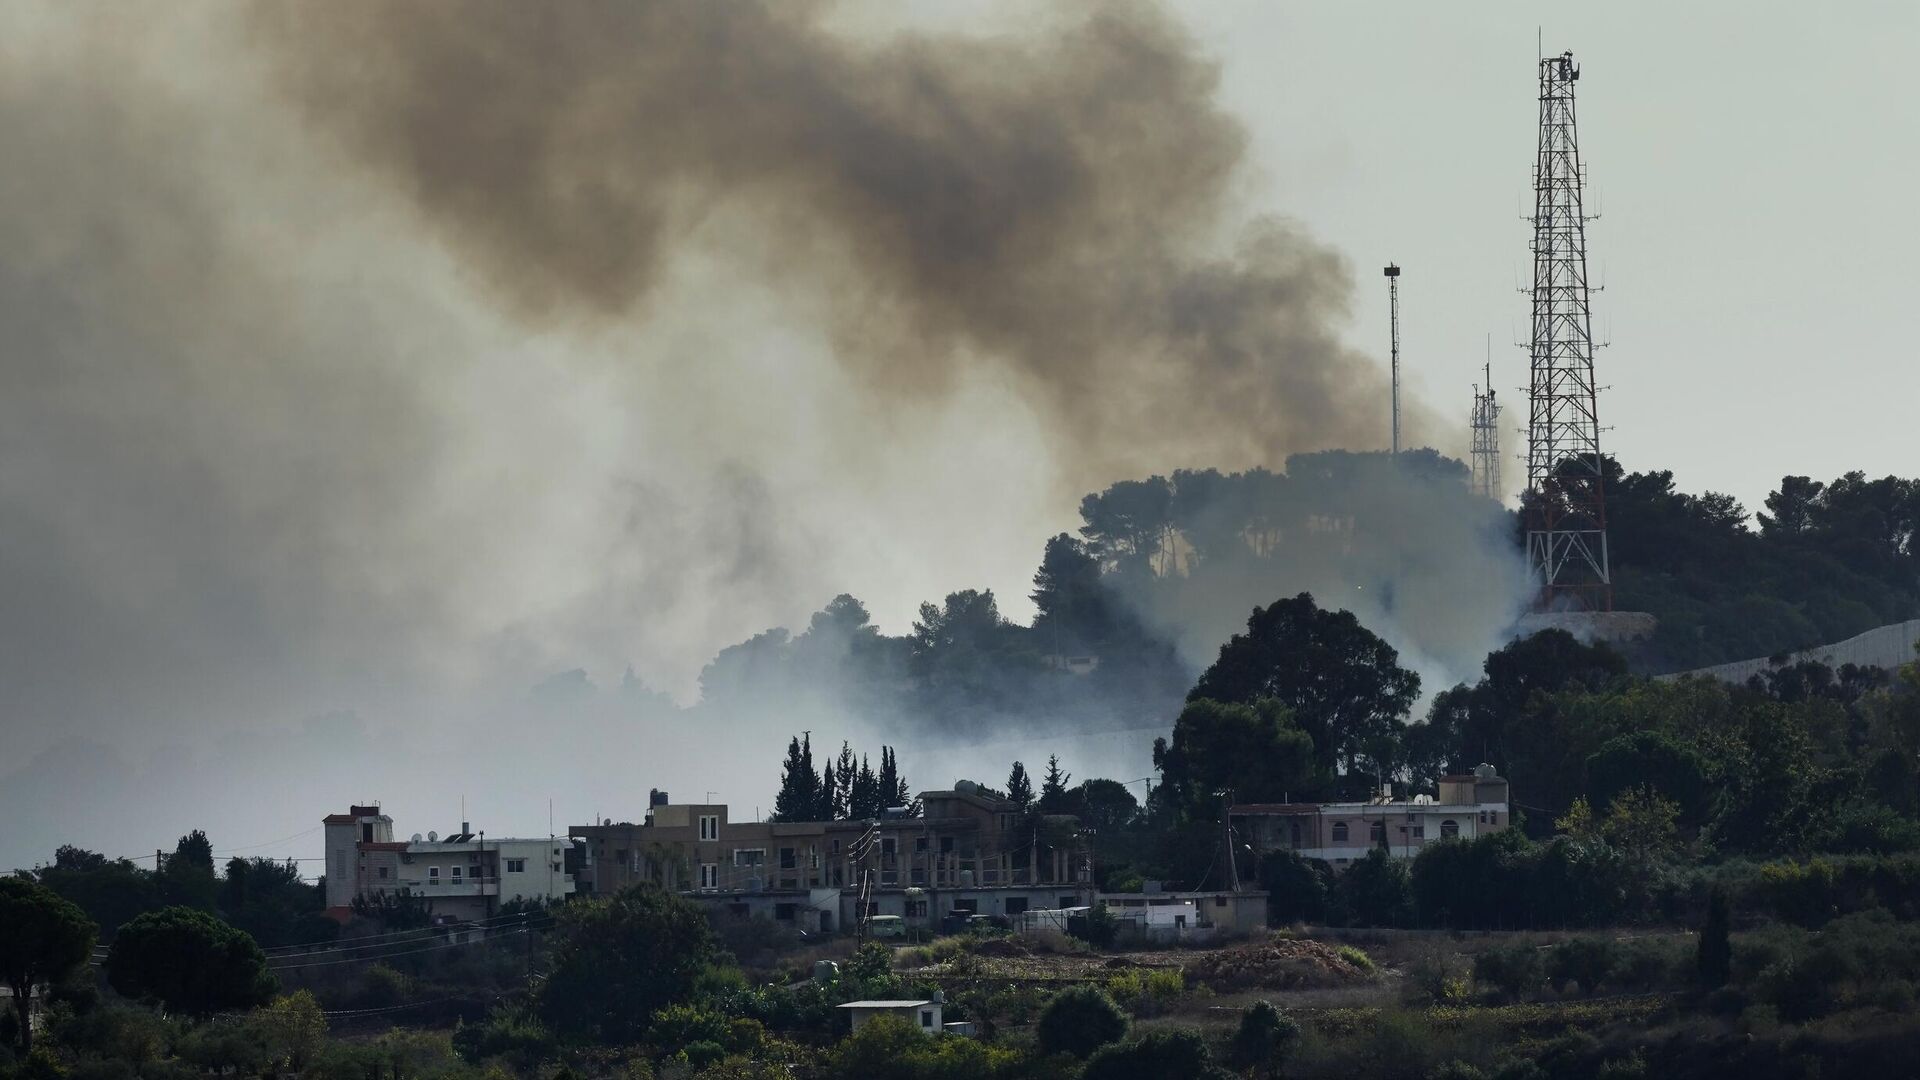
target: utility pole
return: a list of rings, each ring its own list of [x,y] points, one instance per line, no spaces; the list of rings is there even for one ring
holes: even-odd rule
[[[1222,799],[1221,807],[1223,831],[1229,886],[1230,891],[1237,893],[1241,888],[1237,870],[1237,854],[1235,850],[1231,825],[1230,809],[1233,803],[1233,789],[1224,789],[1214,793]]]
[[[1401,437],[1400,402],[1401,367],[1400,362],[1400,334],[1398,324],[1398,279],[1402,270],[1396,265],[1390,264],[1382,271],[1389,281],[1390,302],[1391,366],[1391,451],[1396,458],[1400,451]]]
[[[1535,611],[1611,611],[1612,597],[1604,493],[1604,461],[1600,446],[1589,287],[1583,199],[1585,171],[1578,152],[1574,86],[1581,73],[1570,53],[1539,60],[1539,128],[1534,180],[1536,203],[1533,217],[1529,410],[1528,489],[1524,502],[1529,572],[1536,588]]]

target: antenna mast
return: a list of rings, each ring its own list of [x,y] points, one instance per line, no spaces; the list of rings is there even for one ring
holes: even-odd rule
[[[1471,418],[1472,439],[1471,446],[1471,489],[1474,493],[1498,502],[1503,500],[1504,493],[1500,476],[1498,421],[1501,410],[1492,387],[1489,361],[1484,370],[1485,385],[1475,385]]]
[[[1529,403],[1528,489],[1523,499],[1529,570],[1537,589],[1536,611],[1611,611],[1612,601],[1604,495],[1604,461],[1600,450],[1587,265],[1583,202],[1584,170],[1577,147],[1574,88],[1580,72],[1570,52],[1540,60],[1538,154],[1534,172],[1536,203],[1534,216],[1530,394]]]
[[[1392,453],[1396,458],[1400,450],[1400,335],[1398,325],[1398,296],[1397,283],[1401,272],[1399,266],[1390,264],[1382,271],[1389,281],[1390,293],[1391,369],[1391,443]]]

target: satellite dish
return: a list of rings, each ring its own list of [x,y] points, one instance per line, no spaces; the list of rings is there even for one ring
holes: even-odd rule
[[[437,842],[438,840],[437,832],[430,830],[428,834],[428,842]]]
[[[416,844],[422,842],[422,838],[421,834],[417,832],[413,834],[412,833],[411,842]]]

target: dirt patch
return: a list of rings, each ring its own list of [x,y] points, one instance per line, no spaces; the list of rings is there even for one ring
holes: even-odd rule
[[[1339,955],[1335,948],[1316,941],[1276,938],[1201,953],[1185,966],[1188,979],[1219,991],[1246,989],[1293,990],[1338,987],[1368,980],[1372,975]]]

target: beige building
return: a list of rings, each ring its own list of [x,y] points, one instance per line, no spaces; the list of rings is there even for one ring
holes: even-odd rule
[[[933,927],[952,914],[1015,915],[1030,909],[1079,906],[1091,900],[1091,872],[1074,817],[1042,817],[1036,837],[1022,830],[1017,806],[964,782],[951,790],[921,793],[922,816],[865,821],[793,822],[734,821],[725,804],[674,804],[657,791],[644,821],[573,826],[569,835],[585,843],[584,887],[601,894],[644,882],[704,897],[739,915],[772,917],[810,932],[832,932],[851,927],[862,915],[898,915],[913,927]]]
[[[1454,838],[1466,840],[1507,829],[1511,824],[1508,781],[1498,776],[1492,766],[1482,764],[1471,774],[1445,776],[1439,780],[1437,797],[1417,796],[1413,799],[1347,803],[1237,804],[1228,810],[1236,833],[1258,854],[1276,850],[1289,850],[1307,858],[1323,859],[1340,869],[1367,855],[1371,848],[1383,847],[1395,858],[1413,858],[1427,843]]]
[[[574,893],[576,883],[568,865],[570,841],[553,838],[492,838],[471,832],[464,822],[460,831],[443,838],[436,833],[395,841],[392,820],[377,806],[352,806],[348,812],[324,817],[326,856],[326,904],[329,915],[345,920],[356,898],[372,899],[402,894],[423,899],[437,922],[486,920],[508,901],[561,901]]]

